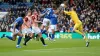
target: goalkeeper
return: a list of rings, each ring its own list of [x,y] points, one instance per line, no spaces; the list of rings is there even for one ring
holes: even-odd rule
[[[86,47],[90,46],[89,45],[89,42],[85,35],[84,31],[83,33],[83,28],[82,23],[79,19],[77,14],[75,10],[74,11],[74,7],[71,7],[69,11],[64,11],[64,13],[70,16],[72,21],[73,21],[75,25],[74,26],[73,32],[74,31],[80,34],[84,37],[84,39],[86,42]]]

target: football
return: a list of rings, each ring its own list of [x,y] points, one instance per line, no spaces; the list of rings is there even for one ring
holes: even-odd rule
[[[62,7],[63,7],[66,5],[64,4],[59,5]]]

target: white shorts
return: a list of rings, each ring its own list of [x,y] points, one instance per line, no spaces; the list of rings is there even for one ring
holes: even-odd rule
[[[32,31],[33,30],[35,34],[37,34],[41,33],[41,31],[39,27],[32,27]]]
[[[15,29],[15,34],[19,33],[20,31],[17,29]],[[12,27],[11,29],[10,27],[10,31],[13,32],[14,32]]]
[[[50,20],[46,18],[44,18],[43,21],[43,26],[48,26],[48,23],[50,23]]]
[[[57,31],[57,25],[50,25],[49,29],[47,30],[50,32],[52,32],[52,30]]]
[[[23,29],[22,32],[23,34],[28,33],[34,33],[34,31],[30,28],[26,29]]]

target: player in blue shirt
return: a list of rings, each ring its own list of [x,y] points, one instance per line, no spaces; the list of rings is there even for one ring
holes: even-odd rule
[[[17,48],[21,48],[20,45],[21,40],[23,36],[23,34],[21,32],[21,27],[23,23],[23,19],[25,16],[24,12],[23,14],[22,12],[21,17],[18,17],[13,23],[11,27],[11,29],[10,29],[13,34],[13,36],[6,36],[4,33],[3,36],[0,38],[6,37],[11,40],[14,41],[15,41],[17,36],[19,36],[18,41],[16,47]]]
[[[53,14],[49,17],[51,18],[50,21],[50,26],[49,30],[48,30],[50,34],[51,40],[54,40],[55,31],[57,31],[57,24],[58,24],[57,20],[58,16],[55,10],[54,14]]]
[[[57,24],[57,20],[58,16],[57,14],[53,14],[51,17],[50,22],[51,20],[51,25],[56,25]]]
[[[50,18],[51,20],[50,16],[54,13],[53,8],[47,8],[41,13],[46,13],[44,12],[48,11],[46,15],[44,16],[43,23],[41,29],[42,34],[46,34],[48,38],[48,36],[47,31],[49,27],[50,23]],[[45,29],[44,30],[44,28],[45,28]]]

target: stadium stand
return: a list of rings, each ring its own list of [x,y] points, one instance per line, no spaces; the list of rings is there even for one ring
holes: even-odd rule
[[[17,17],[21,14],[19,13],[26,12],[27,12],[29,8],[35,6],[39,9],[41,9],[43,6],[48,5],[45,7],[50,7],[53,5],[51,4],[56,4],[58,6],[64,1],[66,2],[68,8],[72,5],[76,6],[76,10],[80,19],[83,23],[84,27],[83,25],[85,31],[88,32],[98,32],[98,27],[100,30],[99,24],[100,26],[100,0],[62,0],[63,1],[59,0],[41,0],[37,1],[39,0],[34,0],[34,3],[33,0],[27,1],[28,0],[21,1],[17,0],[13,1],[3,0],[5,1],[0,2],[0,11],[3,12],[8,11],[9,13],[8,20],[5,22],[4,23],[0,22],[0,26],[5,25],[4,27],[0,27],[0,30],[3,31],[5,30],[3,29],[7,28],[5,31],[8,31],[8,29],[9,26],[16,18]],[[72,32],[73,25],[70,25],[70,17],[67,15],[63,16],[65,17],[61,17],[60,18],[61,14],[59,14],[59,19],[58,17],[59,21],[58,19],[59,25],[59,31],[68,32]]]

